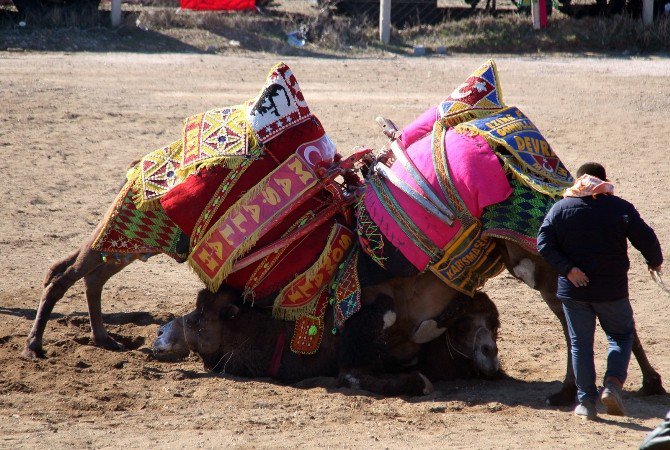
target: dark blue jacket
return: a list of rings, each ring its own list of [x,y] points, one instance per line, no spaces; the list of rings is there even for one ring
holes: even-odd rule
[[[559,273],[557,295],[562,298],[586,301],[612,301],[628,298],[628,279],[627,274],[630,264],[627,252],[627,239],[641,252],[648,265],[656,267],[662,264],[663,258],[659,242],[653,230],[646,224],[632,204],[616,196],[599,195],[595,197],[564,198],[552,206],[540,228],[537,243],[539,252]],[[579,267],[587,276],[590,282],[584,287],[576,287],[565,277],[572,267]]]

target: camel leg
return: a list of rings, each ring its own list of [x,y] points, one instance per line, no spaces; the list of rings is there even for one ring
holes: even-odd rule
[[[427,377],[416,371],[408,373],[401,373],[390,375],[375,374],[362,370],[348,370],[341,372],[338,381],[338,385],[348,387],[354,389],[362,389],[374,393],[386,396],[395,396],[406,395],[413,396],[426,395],[433,392],[433,386]]]
[[[570,339],[565,315],[560,301],[556,296],[557,274],[546,262],[537,255],[533,255],[518,245],[506,240],[497,240],[497,247],[508,270],[513,276],[522,281],[535,290],[539,291],[544,301],[559,320],[561,324],[566,344],[567,358],[566,373],[561,390],[547,398],[547,404],[555,406],[563,406],[573,404],[576,398],[576,388],[572,363]]]
[[[55,305],[74,283],[95,269],[103,263],[100,252],[92,251],[86,244],[77,251],[62,260],[51,266],[45,281],[46,285],[39,303],[35,319],[22,355],[30,359],[44,358],[45,356],[42,345],[43,337],[47,322]]]
[[[642,372],[643,378],[642,387],[638,390],[637,394],[642,396],[653,395],[662,395],[666,394],[666,390],[662,387],[662,380],[660,375],[651,365],[643,348],[636,329],[635,329],[634,333],[633,352]]]
[[[88,307],[92,338],[95,345],[106,349],[119,351],[124,350],[123,345],[111,338],[104,326],[102,318],[101,303],[101,296],[104,285],[109,279],[129,265],[133,261],[114,264],[105,264],[98,267],[84,277],[86,296]]]
[[[433,386],[427,378],[418,372],[391,374],[393,375],[382,374],[385,361],[389,358],[388,337],[384,331],[388,324],[388,314],[392,313],[394,321],[396,316],[392,309],[393,301],[391,297],[381,294],[375,298],[374,303],[366,305],[346,322],[341,337],[340,353],[338,359],[340,370],[338,384],[356,389],[361,389],[380,394],[392,396],[403,395],[424,395],[433,391]],[[419,351],[419,346],[415,344],[417,356]]]
[[[567,356],[566,372],[562,387],[560,391],[547,397],[547,404],[554,406],[559,406],[572,405],[575,401],[577,391],[572,363],[571,348],[571,343],[566,320],[561,301],[558,299],[553,291],[541,291],[541,296],[551,310],[559,320],[561,324],[566,344]]]

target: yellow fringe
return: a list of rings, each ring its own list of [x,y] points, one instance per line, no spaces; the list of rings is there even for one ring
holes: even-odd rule
[[[219,270],[216,276],[212,280],[208,280],[208,276],[199,267],[192,259],[189,255],[189,263],[198,276],[202,279],[211,291],[215,292],[223,281],[231,272],[235,261],[254,246],[261,237],[260,229],[263,224],[259,224],[259,227],[238,247],[234,250]],[[191,251],[191,255],[195,254],[200,246],[208,240],[212,233],[216,231],[217,226],[229,217],[238,214],[242,209],[242,205],[246,205],[250,199],[260,194],[262,190],[266,187],[267,182],[277,169],[275,169],[246,193],[220,217],[217,221],[203,237],[199,245]]]
[[[117,195],[112,205],[106,213],[102,221],[104,224],[90,247],[94,250],[99,250],[100,240],[106,235],[107,229],[112,219],[117,216],[123,205],[125,197],[135,181],[132,179],[128,179]]]
[[[298,308],[280,308],[275,305],[274,304],[272,313],[273,317],[279,320],[290,321],[295,321],[303,315],[311,315],[315,312],[316,306],[317,301],[322,291],[319,291],[309,303],[305,305]]]
[[[293,282],[299,278],[307,280],[314,279],[317,274],[324,266],[326,261],[332,250],[333,243],[339,231],[343,227],[338,224],[334,224],[330,232],[326,243],[324,249],[314,263],[304,272],[298,275],[286,286],[282,289],[275,299],[273,307],[273,317],[284,320],[295,320],[303,314],[312,313],[319,297],[323,290],[329,286],[335,273],[332,274],[330,279],[326,281],[321,289],[317,292],[309,303],[303,306],[294,308],[286,308],[281,305],[281,300],[287,290],[293,287]]]

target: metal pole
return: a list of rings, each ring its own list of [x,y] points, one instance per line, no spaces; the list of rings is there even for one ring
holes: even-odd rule
[[[653,0],[643,0],[643,12],[642,14],[643,24],[647,26],[652,24],[653,20]]]
[[[121,23],[121,0],[111,0],[111,25],[114,27],[118,27]]]
[[[392,0],[380,0],[379,32],[380,39],[384,44],[388,44],[390,40],[390,33],[391,11],[391,6]]]

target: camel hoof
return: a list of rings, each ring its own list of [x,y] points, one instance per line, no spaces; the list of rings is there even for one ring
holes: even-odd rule
[[[641,396],[664,395],[667,393],[662,384],[660,376],[651,379],[643,381],[642,387],[636,392],[636,396]]]
[[[433,392],[434,392],[434,387],[430,380],[427,377],[420,373],[418,373],[424,383],[424,387],[422,393],[423,395],[427,395]]]
[[[124,345],[115,340],[109,336],[102,338],[93,338],[94,345],[108,350],[115,351],[125,351],[126,349]]]
[[[22,352],[21,355],[22,358],[33,361],[36,361],[40,359],[46,359],[46,355],[44,351],[41,347],[34,349],[26,346]]]
[[[570,406],[574,404],[576,399],[576,387],[568,388],[565,387],[558,392],[546,398],[546,404],[549,406]]]

